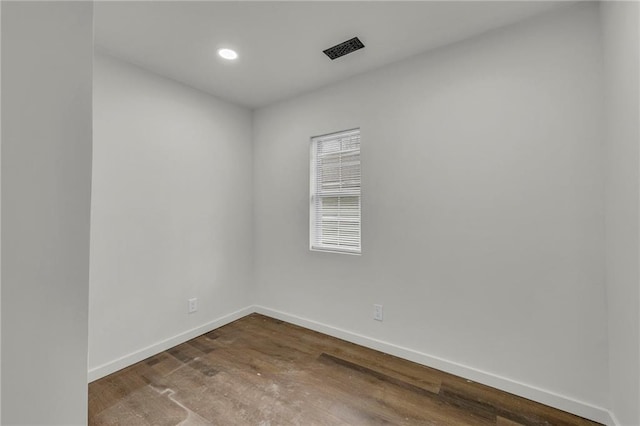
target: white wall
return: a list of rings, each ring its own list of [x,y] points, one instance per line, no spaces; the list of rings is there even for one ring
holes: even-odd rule
[[[91,125],[92,59],[93,53],[92,2],[3,2],[2,9],[2,268],[2,424],[87,424],[87,344],[91,159]]]
[[[602,72],[598,4],[581,4],[435,51],[257,111],[254,120],[255,256],[258,303],[270,309],[444,359],[443,366],[459,364],[516,382],[511,391],[539,388],[567,403],[563,407],[575,411],[574,399],[588,416],[589,405],[607,406],[607,323],[604,278],[604,204],[602,160]],[[309,136],[355,127],[362,130],[363,255],[358,257],[308,251],[308,220]],[[385,318],[383,324],[372,320],[372,303],[384,304]]]
[[[606,203],[606,257],[609,334],[609,351],[611,408],[621,425],[640,425],[640,318],[638,314],[639,306],[639,217],[639,152],[638,145],[640,138],[638,120],[640,116],[639,101],[639,41],[638,2],[603,2],[601,6],[605,71],[605,101],[607,124],[606,141],[606,174],[605,181]]]
[[[252,172],[251,111],[218,100],[203,93],[99,53],[95,60],[94,89],[94,156],[91,221],[91,261],[89,338],[89,360],[90,378],[96,378],[208,330],[218,319],[250,305],[248,289],[252,279]],[[187,298],[199,298],[199,310],[193,314],[187,314]]]
[[[2,400],[1,391],[2,386],[1,385],[2,381],[1,374],[1,364],[2,366],[1,356],[2,352],[1,347],[1,328],[2,330],[1,323],[1,287],[2,289],[1,280],[1,272],[0,275],[0,424],[2,418],[1,409],[1,405]],[[1,62],[1,44],[2,27],[1,23],[2,21],[1,17],[2,3],[0,0],[0,82],[1,80],[1,68],[2,70]],[[1,148],[0,150],[0,225],[1,223]],[[1,126],[2,119],[1,106],[1,101],[0,104],[0,148],[1,146],[1,133],[2,135]],[[1,261],[2,257],[1,252],[1,242],[0,245],[0,272],[1,270]],[[0,99],[2,99],[1,92],[1,83],[0,86]],[[1,240],[1,225],[0,227],[0,242]]]

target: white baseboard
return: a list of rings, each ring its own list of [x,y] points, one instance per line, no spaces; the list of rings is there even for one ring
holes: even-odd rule
[[[622,426],[622,423],[620,423],[614,413],[610,411],[607,412],[609,413],[611,420],[611,425],[616,426]]]
[[[115,372],[171,348],[203,334],[239,319],[256,311],[253,306],[248,306],[202,325],[151,345],[112,361],[93,368],[88,371],[88,381],[91,382]]]
[[[433,368],[511,393],[555,408],[565,411],[611,426],[619,426],[612,413],[603,408],[543,389],[454,362],[379,340],[304,318],[261,306],[255,306],[255,312],[332,336],[424,365]]]

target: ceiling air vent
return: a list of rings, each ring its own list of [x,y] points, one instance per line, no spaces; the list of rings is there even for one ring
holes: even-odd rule
[[[333,60],[348,54],[365,47],[363,43],[357,37],[351,39],[329,48],[323,51],[329,58]]]

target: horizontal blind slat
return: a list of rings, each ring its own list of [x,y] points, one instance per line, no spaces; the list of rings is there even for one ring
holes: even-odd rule
[[[318,137],[312,139],[312,181],[314,185],[312,189],[312,235],[311,248],[359,253],[361,241],[361,201],[360,197],[361,187],[360,140],[359,129],[347,131]]]

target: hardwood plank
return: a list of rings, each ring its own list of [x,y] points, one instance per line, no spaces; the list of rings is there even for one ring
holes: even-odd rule
[[[94,425],[397,425],[505,426],[546,425],[596,425],[588,420],[433,369],[258,314],[252,314],[97,381],[89,384],[89,424]]]
[[[502,417],[498,416],[497,419],[497,426],[524,426],[521,424]]]
[[[89,423],[93,425],[128,425],[132,426],[137,425],[176,425],[187,419],[188,415],[187,411],[174,402],[170,400],[166,394],[162,394],[146,386],[129,393],[114,404],[99,413],[90,417]]]
[[[417,386],[411,383],[393,375],[389,375],[376,369],[373,369],[360,363],[346,360],[342,358],[323,353],[318,357],[321,362],[337,364],[365,374],[369,374],[379,380],[387,382],[403,388],[409,391],[423,395],[427,393],[436,394],[439,392],[439,386],[433,390],[426,389],[420,386]]]
[[[462,410],[443,401],[437,394],[409,384],[390,379],[389,377],[369,369],[361,367],[356,368],[343,362],[334,363],[332,359],[328,365],[334,368],[322,370],[323,383],[315,387],[325,386],[334,394],[340,393],[340,399],[349,401],[362,411],[374,413],[392,423],[412,425],[420,424],[455,425],[488,425],[495,424],[495,416],[484,414],[480,416],[475,412]],[[323,357],[325,363],[329,358]]]
[[[521,397],[504,392],[500,392],[493,388],[454,376],[444,378],[441,390],[441,395],[458,403],[470,406],[489,408],[493,409],[498,416],[526,425],[595,425],[596,423],[588,420],[535,402]]]

